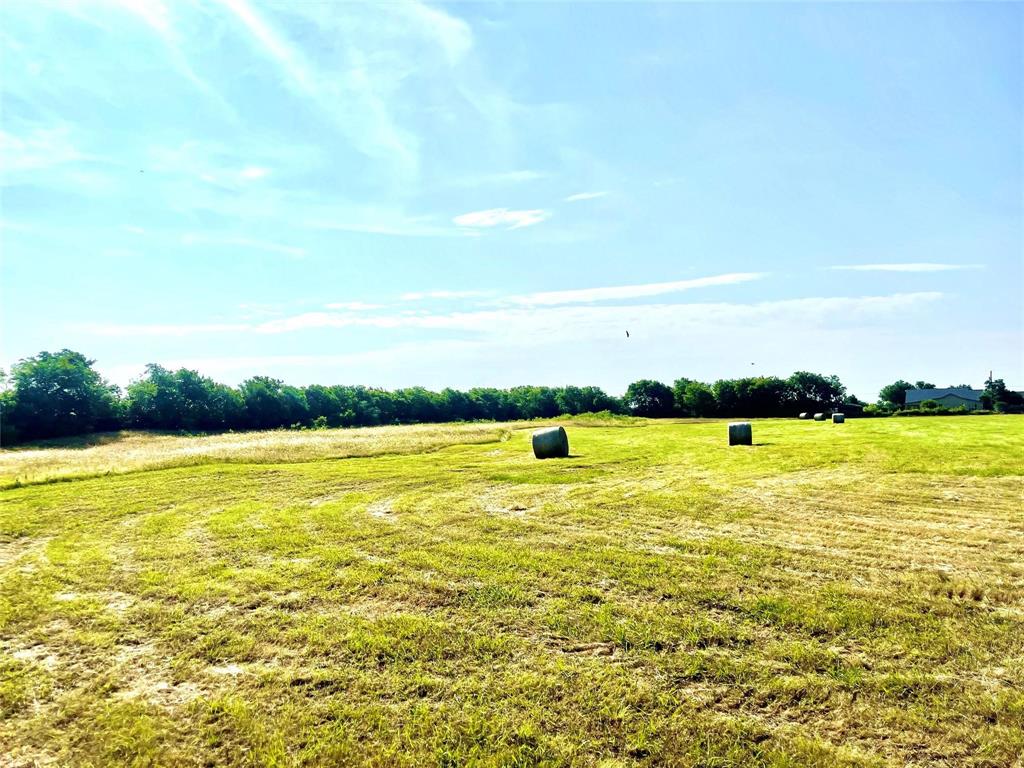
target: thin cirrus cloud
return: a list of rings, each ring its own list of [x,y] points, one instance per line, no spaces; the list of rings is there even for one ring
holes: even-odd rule
[[[540,292],[501,299],[500,303],[523,305],[553,305],[639,298],[680,292],[698,288],[728,285],[763,279],[768,273],[729,273],[720,275],[678,281],[633,285]]]
[[[404,293],[399,297],[401,301],[421,301],[427,299],[450,299],[454,300],[472,298],[481,298],[492,294],[488,291],[472,290],[431,290],[433,291],[411,292]]]
[[[564,202],[574,202],[583,201],[601,198],[609,195],[609,191],[595,191],[591,192],[584,192],[570,195],[564,198]]]
[[[461,312],[433,313],[364,314],[383,306],[358,302],[338,302],[325,305],[332,312],[314,311],[272,320],[263,323],[159,325],[85,325],[83,330],[102,336],[176,336],[209,333],[251,332],[274,334],[319,328],[336,328],[358,326],[385,328],[412,327],[440,329],[479,329],[498,317],[498,327],[505,321],[514,321],[517,316],[540,312],[540,317],[546,317],[562,309],[573,311],[571,305],[663,295],[697,288],[736,284],[764,278],[766,273],[729,273],[720,275],[671,282],[545,292],[506,297],[488,303],[495,308]],[[438,290],[402,294],[402,301],[418,301],[426,298],[449,299],[480,297],[488,292]],[[620,309],[626,312],[647,311],[654,306],[671,307],[680,305],[641,305],[614,307],[594,307],[606,310]],[[595,317],[586,322],[596,322]]]
[[[99,336],[124,337],[179,337],[220,333],[234,333],[250,331],[255,327],[250,323],[191,323],[187,324],[85,324],[79,327],[86,332]]]
[[[396,99],[412,61],[379,56],[377,48],[403,38],[415,38],[428,45],[415,49],[419,57],[437,51],[450,69],[454,69],[473,47],[473,36],[466,22],[418,2],[381,7],[378,14],[369,14],[354,6],[345,14],[336,13],[330,4],[294,3],[256,7],[246,0],[221,0],[248,37],[252,48],[279,69],[284,84],[296,95],[314,105],[360,154],[388,167],[394,179],[415,180],[420,172],[420,137],[399,119],[403,107]],[[340,48],[342,66],[331,68],[311,57],[275,24],[275,10],[283,10],[291,17],[299,16],[305,28]]]
[[[538,181],[548,178],[550,174],[546,172],[529,169],[516,170],[459,176],[449,181],[450,186],[469,188],[490,185],[520,184]]]
[[[46,13],[71,13],[125,49],[130,70],[158,56],[161,81],[151,89],[154,94],[195,85],[205,98],[195,99],[195,121],[202,121],[204,138],[173,147],[81,123],[41,125],[11,120],[0,137],[5,169],[38,176],[38,169],[50,169],[43,185],[94,200],[82,171],[73,176],[60,166],[104,162],[114,190],[128,183],[145,190],[138,199],[154,202],[154,216],[217,214],[220,218],[277,220],[288,227],[396,237],[460,237],[483,234],[490,228],[516,229],[533,226],[552,215],[542,210],[473,211],[451,224],[452,211],[436,215],[408,209],[415,194],[455,186],[526,184],[553,176],[559,169],[538,169],[518,164],[519,140],[510,139],[520,125],[547,125],[556,133],[564,123],[564,111],[515,100],[479,66],[472,26],[452,13],[416,0],[398,4],[297,4],[281,0],[226,0],[205,6],[156,0],[115,0],[92,12],[76,3],[40,3]],[[67,64],[86,55],[78,48],[63,55],[45,39],[12,52],[11,71],[43,67],[47,78],[14,78],[4,91],[47,114],[54,111],[52,83],[60,82],[59,95],[86,94],[104,104],[117,102],[112,67],[74,67]],[[281,144],[248,133],[242,143],[226,139],[254,119],[253,104],[273,101],[287,112],[299,112],[316,128]],[[440,135],[486,163],[421,163],[421,147],[433,145]],[[344,165],[366,182],[357,204],[325,180]],[[195,42],[212,23],[231,58],[228,66],[217,66],[219,53]],[[248,74],[246,82],[256,95],[242,99],[229,74],[240,65]],[[454,140],[448,115],[455,115],[468,134]],[[471,178],[464,169],[483,165],[490,171]],[[123,171],[138,162],[139,173],[127,180]],[[42,38],[41,27],[21,30]]]
[[[367,303],[356,301],[352,302],[336,302],[325,304],[325,308],[335,310],[343,310],[356,312],[363,311],[369,311],[381,309],[386,305]]]
[[[909,263],[885,263],[854,265],[840,265],[829,267],[833,270],[853,271],[913,272],[911,273],[949,271],[971,269],[980,269],[982,265],[955,264],[923,262],[911,262]]]
[[[300,258],[307,253],[304,248],[268,241],[242,237],[222,236],[215,236],[191,233],[187,233],[180,238],[183,245],[192,246],[216,246],[258,250],[281,254],[296,258]]]
[[[913,311],[944,297],[938,291],[856,297],[818,297],[749,303],[657,303],[637,305],[574,305],[500,308],[416,314],[364,314],[352,312],[309,312],[259,323],[160,325],[85,325],[79,329],[101,336],[175,336],[241,333],[273,335],[320,329],[369,328],[387,330],[415,328],[436,332],[471,332],[480,340],[491,344],[526,346],[617,337],[622,328],[654,328],[662,339],[686,339],[698,334],[720,331],[724,327],[760,330],[775,339],[779,334],[806,328],[810,324],[823,327],[886,321],[897,313]]]
[[[543,209],[513,210],[506,208],[496,208],[467,213],[454,217],[453,221],[457,226],[472,229],[492,228],[502,226],[511,230],[536,225],[550,218],[552,213]]]
[[[53,128],[35,129],[22,136],[17,135],[0,130],[0,159],[6,175],[18,172],[34,172],[89,158],[75,147],[72,141],[70,128],[64,124]]]
[[[265,177],[271,172],[267,168],[255,166],[251,166],[243,169],[240,174],[242,178],[249,180],[257,180]]]

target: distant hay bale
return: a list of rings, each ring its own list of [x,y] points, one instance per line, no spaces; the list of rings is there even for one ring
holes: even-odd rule
[[[845,422],[845,415],[841,413],[834,413],[832,416],[832,422],[836,424],[840,424]]]
[[[729,445],[752,445],[752,425],[748,422],[732,422],[728,424]]]
[[[569,457],[569,444],[566,432],[562,426],[535,430],[532,435],[532,445],[536,459],[559,458]]]
[[[802,420],[807,420],[811,418],[811,414],[808,412],[803,412],[799,413],[798,418]]]
[[[825,421],[827,416],[823,413],[815,413],[813,417],[815,421]]]

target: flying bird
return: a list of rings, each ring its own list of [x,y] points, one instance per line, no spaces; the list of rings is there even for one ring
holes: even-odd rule
[[[630,334],[628,330],[626,330],[625,333],[627,338],[631,337],[630,336]]]

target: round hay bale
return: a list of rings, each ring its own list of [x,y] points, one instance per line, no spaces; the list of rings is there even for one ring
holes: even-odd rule
[[[827,416],[823,413],[815,413],[813,417],[815,421],[825,421]]]
[[[569,444],[566,432],[562,426],[535,430],[532,435],[532,446],[536,459],[559,458],[569,457]]]
[[[808,412],[803,412],[799,413],[798,418],[802,420],[807,420],[811,418],[811,414]]]
[[[845,422],[845,415],[841,413],[834,413],[832,416],[832,422],[836,424],[840,424]]]
[[[729,445],[752,445],[752,426],[750,422],[733,422],[728,424]]]

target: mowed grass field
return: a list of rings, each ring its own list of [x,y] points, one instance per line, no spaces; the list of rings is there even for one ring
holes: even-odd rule
[[[754,447],[727,447],[725,422],[567,421],[573,456],[567,460],[536,461],[523,425],[471,425],[210,437],[107,436],[64,447],[0,452],[0,766],[465,766],[1024,766],[1024,416],[852,420],[843,425],[776,420],[754,421]]]

